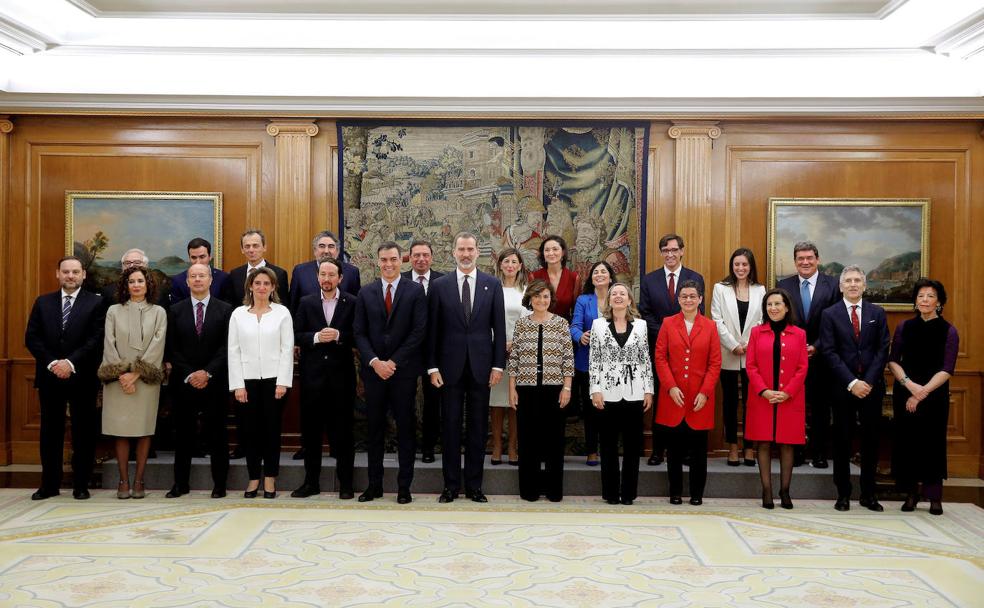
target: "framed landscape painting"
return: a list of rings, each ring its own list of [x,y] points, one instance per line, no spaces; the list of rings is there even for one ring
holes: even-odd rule
[[[861,267],[867,276],[865,297],[892,311],[911,310],[911,290],[916,280],[929,272],[930,199],[796,199],[770,198],[769,205],[768,248],[768,283],[773,286],[781,279],[796,273],[793,261],[793,247],[798,241],[813,241],[820,252],[820,272],[838,277],[845,266],[853,264]]]
[[[206,238],[212,244],[213,266],[221,269],[222,235],[222,194],[215,192],[78,191],[66,191],[65,204],[66,221],[65,254],[79,256],[87,273],[86,288],[100,291],[120,277],[120,259],[127,250],[134,248],[143,249],[150,260],[150,269],[162,286],[162,295],[170,287],[168,278],[188,268],[186,244],[194,237]]]

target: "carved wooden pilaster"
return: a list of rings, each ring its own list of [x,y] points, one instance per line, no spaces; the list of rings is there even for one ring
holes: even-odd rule
[[[710,269],[710,253],[713,236],[711,229],[711,156],[713,140],[722,134],[716,122],[677,122],[668,131],[669,138],[676,140],[675,163],[675,231],[683,237],[686,246],[684,264],[706,275]]]
[[[275,264],[288,269],[310,257],[309,226],[311,195],[311,138],[318,134],[320,128],[311,120],[275,120],[267,126],[267,133],[276,138],[276,195],[275,199],[276,217],[276,228],[273,235],[273,250],[268,253]]]
[[[0,268],[7,268],[6,254],[8,247],[7,209],[10,184],[10,133],[14,130],[14,125],[8,116],[0,116]],[[8,380],[10,363],[6,335],[0,329],[0,465],[7,465],[11,463],[11,445],[9,421],[10,420],[11,392]],[[0,297],[0,310],[10,311],[9,299],[18,289],[5,289]],[[2,327],[6,327],[9,323],[3,323]]]

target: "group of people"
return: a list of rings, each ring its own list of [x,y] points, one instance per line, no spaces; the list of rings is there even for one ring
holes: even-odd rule
[[[923,496],[939,514],[946,468],[947,383],[954,370],[958,341],[956,330],[940,316],[947,296],[940,282],[920,278],[912,292],[916,316],[899,324],[890,350],[885,310],[863,299],[866,275],[858,266],[846,266],[838,279],[819,272],[819,250],[809,241],[794,245],[796,272],[769,291],[759,282],[754,254],[744,247],[731,254],[726,278],[714,285],[710,319],[704,315],[704,279],[683,265],[684,241],[678,234],[664,235],[658,243],[664,266],[642,277],[638,303],[607,261],[596,262],[583,280],[567,266],[567,245],[561,236],[545,236],[539,247],[540,268],[531,273],[515,248],[498,252],[493,275],[478,271],[479,238],[465,231],[453,238],[454,271],[444,274],[432,269],[433,251],[428,241],[414,241],[407,253],[395,242],[380,243],[376,252],[380,278],[363,286],[357,268],[342,260],[338,238],[327,230],[312,239],[313,260],[296,266],[289,284],[286,272],[265,259],[266,241],[261,230],[250,229],[239,240],[246,263],[227,273],[211,267],[211,245],[199,237],[188,243],[189,270],[173,277],[168,310],[154,304],[158,288],[143,251],[130,249],[123,257],[121,279],[111,299],[80,289],[86,273],[80,259],[68,255],[57,263],[60,290],[37,298],[28,323],[25,342],[37,361],[36,383],[41,397],[42,485],[31,498],[42,499],[59,494],[66,403],[73,419],[73,496],[87,499],[95,441],[97,385],[103,383],[102,432],[114,439],[120,474],[118,498],[144,497],[144,470],[156,422],[160,387],[169,371],[177,438],[171,499],[187,493],[199,412],[211,460],[214,498],[225,496],[229,460],[225,413],[232,393],[249,477],[244,497],[276,498],[283,399],[292,385],[297,351],[305,480],[291,495],[305,498],[319,493],[325,432],[337,463],[339,498],[353,499],[353,409],[357,353],[367,409],[368,485],[357,499],[363,503],[382,497],[384,437],[390,413],[396,424],[398,450],[397,503],[410,503],[417,446],[416,393],[422,384],[422,461],[431,463],[440,436],[444,485],[438,501],[448,504],[460,496],[484,503],[483,474],[491,410],[492,465],[518,465],[521,498],[562,500],[566,413],[573,403],[584,419],[586,464],[601,467],[602,498],[611,504],[632,504],[637,495],[645,416],[653,420],[653,465],[661,464],[665,448],[671,504],[681,504],[684,495],[682,466],[689,466],[689,503],[701,505],[706,481],[708,436],[715,424],[715,392],[720,379],[729,466],[759,465],[763,508],[774,508],[771,470],[772,446],[779,446],[781,507],[791,509],[790,482],[798,451],[806,442],[808,403],[813,467],[827,468],[827,433],[833,412],[835,508],[849,510],[852,432],[861,421],[861,505],[880,512],[874,481],[885,364],[895,377],[895,478],[907,497],[902,510],[911,511]],[[744,403],[744,453],[738,445],[740,403]],[[127,460],[135,437],[136,469],[132,483]],[[412,268],[401,273],[405,252]]]

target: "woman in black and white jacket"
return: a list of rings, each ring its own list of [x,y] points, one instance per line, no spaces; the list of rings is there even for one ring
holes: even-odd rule
[[[631,505],[637,495],[639,461],[642,451],[642,413],[652,408],[653,388],[653,376],[648,344],[646,323],[637,310],[628,287],[622,283],[615,283],[609,289],[606,315],[593,321],[590,335],[589,378],[592,403],[600,412],[600,431],[602,482],[602,496],[610,504]],[[624,459],[620,478],[618,454],[618,443],[621,434]]]

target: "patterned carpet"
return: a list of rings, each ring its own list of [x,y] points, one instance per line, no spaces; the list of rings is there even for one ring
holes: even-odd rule
[[[67,496],[32,503],[29,490],[0,490],[0,606],[237,606],[552,606],[568,608],[623,606],[776,606],[817,607],[984,606],[984,510],[969,504],[946,504],[944,517],[898,512],[898,503],[885,503],[886,513],[874,514],[854,506],[848,514],[835,512],[830,501],[797,501],[794,511],[766,511],[750,500],[710,499],[701,507],[669,506],[664,499],[641,499],[632,507],[609,507],[596,498],[570,498],[559,504],[523,502],[514,497],[493,497],[487,506],[462,500],[440,506],[432,495],[417,495],[412,506],[399,507],[391,495],[367,505],[323,495],[317,499],[209,499],[204,491],[171,501],[156,491],[143,500],[118,501],[110,491],[97,491],[88,502],[75,501]]]

